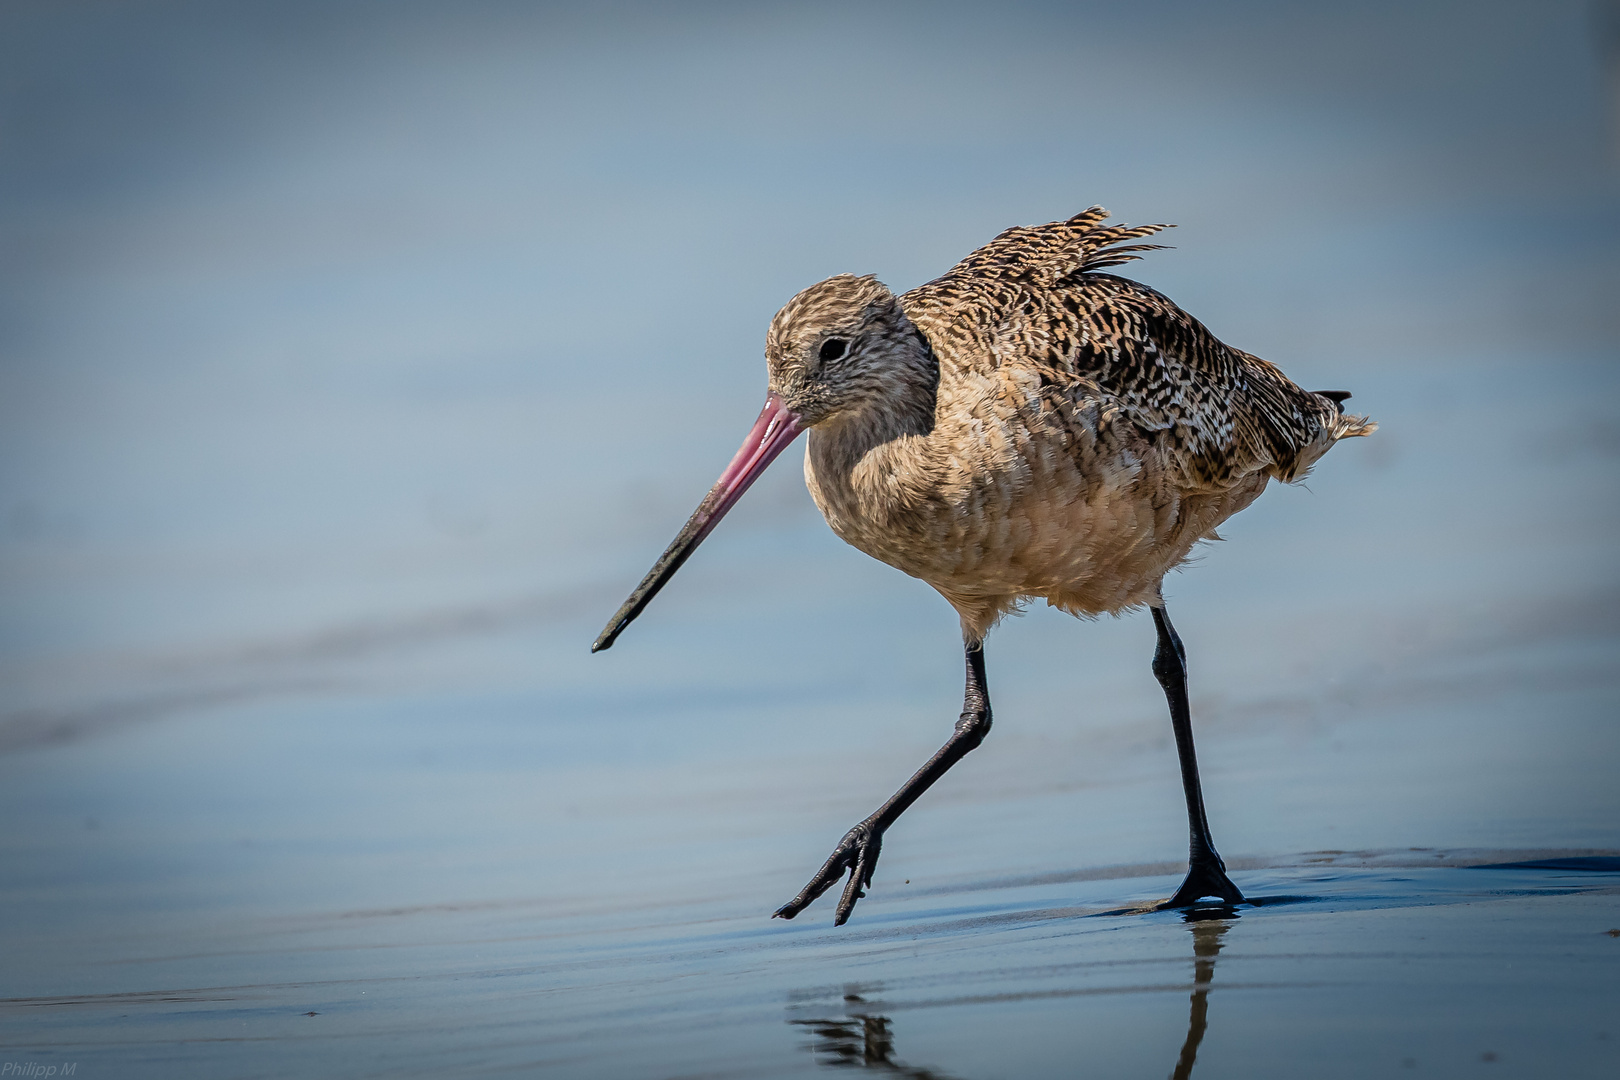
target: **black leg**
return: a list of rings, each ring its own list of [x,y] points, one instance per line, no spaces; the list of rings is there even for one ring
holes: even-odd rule
[[[850,871],[850,877],[835,912],[835,926],[846,922],[856,901],[865,895],[862,888],[870,884],[886,830],[927,789],[966,754],[977,747],[991,727],[992,719],[986,683],[982,643],[966,644],[967,671],[963,710],[950,739],[879,809],[848,832],[815,876],[794,899],[776,911],[773,916],[790,920]]]
[[[1194,747],[1186,684],[1185,650],[1163,607],[1156,607],[1151,610],[1159,638],[1153,662],[1153,672],[1166,693],[1172,718],[1189,818],[1189,873],[1179,889],[1162,907],[1169,908],[1190,906],[1205,896],[1217,896],[1229,904],[1241,903],[1245,898],[1227,876],[1224,865],[1214,846],[1206,818]]]

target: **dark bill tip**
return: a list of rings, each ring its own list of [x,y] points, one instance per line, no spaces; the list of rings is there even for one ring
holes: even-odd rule
[[[671,544],[611,619],[590,648],[593,654],[611,647],[622,632],[641,612],[770,463],[801,431],[799,416],[787,409],[779,397],[772,394],[738,453]]]

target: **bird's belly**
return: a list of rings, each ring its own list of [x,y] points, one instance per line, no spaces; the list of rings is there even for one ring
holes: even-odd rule
[[[1184,493],[1162,472],[1126,446],[1108,455],[1076,455],[1066,446],[1049,453],[1026,442],[989,468],[962,467],[962,463],[876,448],[850,463],[811,447],[806,458],[806,484],[832,530],[854,547],[934,586],[961,611],[965,623],[981,633],[1024,598],[1042,598],[1076,615],[1102,614],[1153,601],[1164,573],[1185,559],[1192,546],[1258,494],[1265,476],[1247,490],[1205,495]]]

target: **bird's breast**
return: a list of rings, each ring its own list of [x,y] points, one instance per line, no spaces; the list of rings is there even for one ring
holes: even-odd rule
[[[1096,423],[1064,412],[994,375],[977,384],[954,387],[929,432],[882,438],[852,423],[830,431],[812,430],[806,456],[806,484],[833,531],[856,548],[942,589],[1024,594],[1077,571],[1070,556],[1096,524],[1095,497],[1099,481],[1130,485],[1135,479],[1127,463],[1095,461]]]

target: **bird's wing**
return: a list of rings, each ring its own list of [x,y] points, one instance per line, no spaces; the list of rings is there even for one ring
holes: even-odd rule
[[[1159,244],[1128,244],[1124,241],[1145,238],[1172,226],[1157,224],[1133,227],[1100,225],[1110,215],[1102,206],[1094,206],[1067,220],[1044,225],[1008,228],[952,268],[940,281],[957,277],[978,279],[1021,278],[1049,286],[1073,274],[1103,269],[1140,258],[1139,252],[1162,249]]]
[[[1097,271],[1131,260],[1162,245],[1126,243],[1156,233],[1167,226],[1102,227],[1107,211],[1096,206],[1066,221],[1007,230],[939,278],[905,295],[905,307],[933,343],[943,365],[970,368],[1027,366],[1048,383],[1093,385],[1115,402],[1138,430],[1163,452],[1164,460],[1194,485],[1224,487],[1262,470],[1284,479],[1295,479],[1336,436],[1361,432],[1335,430],[1347,421],[1334,400],[1300,389],[1270,363],[1226,345],[1166,297],[1134,281]]]

